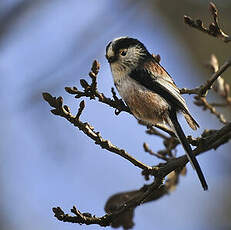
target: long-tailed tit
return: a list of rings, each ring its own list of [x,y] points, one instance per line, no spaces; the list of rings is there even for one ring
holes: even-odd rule
[[[200,126],[198,124],[191,115],[185,102],[174,82],[170,76],[166,71],[155,59],[141,42],[136,39],[127,37],[121,37],[115,39],[108,44],[106,48],[106,57],[110,65],[112,74],[114,79],[114,83],[119,93],[130,109],[133,115],[139,120],[141,120],[147,124],[152,125],[160,123],[167,124],[172,128],[182,144],[192,165],[195,169],[197,173],[204,190],[208,189],[206,181],[199,164],[195,157],[184,133],[177,119],[177,113],[182,112],[187,122],[192,129],[195,130]]]

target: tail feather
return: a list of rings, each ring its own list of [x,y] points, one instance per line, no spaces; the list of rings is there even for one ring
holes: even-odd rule
[[[188,158],[192,165],[196,171],[200,181],[204,190],[208,190],[208,186],[202,171],[198,162],[195,156],[192,151],[192,149],[189,143],[188,142],[186,137],[177,119],[176,111],[170,111],[169,114],[170,122],[173,124],[169,124],[174,128],[175,132],[181,143],[186,152]]]
[[[195,120],[190,114],[191,113],[183,111],[183,114],[189,126],[194,130],[195,130],[200,127],[199,126],[199,125]]]

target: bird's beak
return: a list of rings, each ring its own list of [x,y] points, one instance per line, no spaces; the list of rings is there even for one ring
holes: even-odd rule
[[[116,56],[110,56],[110,57],[107,55],[105,56],[108,61],[110,64],[116,61]]]

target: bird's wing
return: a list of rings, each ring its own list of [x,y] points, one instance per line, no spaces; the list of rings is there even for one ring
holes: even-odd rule
[[[184,100],[175,84],[171,78],[163,68],[157,63],[152,61],[148,61],[150,62],[144,64],[144,68],[141,68],[133,70],[129,75],[131,78],[135,80],[148,89],[154,92],[159,94],[161,96],[169,103],[173,106],[176,106],[176,108],[184,111],[188,111],[187,104],[186,106],[185,100]]]
[[[185,101],[183,97],[181,95],[179,90],[172,79],[162,66],[161,66],[156,62],[152,59],[151,61],[144,63],[144,68],[141,68],[133,70],[129,75],[131,78],[137,81],[148,89],[154,92],[159,94],[161,96],[173,107],[177,110],[181,110],[185,116],[186,120],[190,126],[191,128],[195,129],[199,126],[195,120],[194,120],[190,114]]]

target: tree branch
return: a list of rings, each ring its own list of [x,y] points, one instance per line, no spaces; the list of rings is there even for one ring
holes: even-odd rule
[[[115,211],[113,213],[107,214],[101,217],[95,217],[88,213],[86,214],[82,213],[74,207],[70,211],[76,215],[71,217],[69,214],[65,214],[60,207],[52,208],[56,218],[61,221],[74,223],[85,224],[97,224],[101,226],[107,226],[115,222],[120,215],[128,210],[133,209],[147,200],[151,200],[150,196],[154,193],[159,193],[160,186],[165,176],[174,171],[180,168],[182,169],[188,161],[188,159],[186,155],[167,161],[167,163],[158,165],[154,167],[147,166],[142,163],[138,161],[123,150],[113,145],[108,141],[103,139],[100,135],[99,132],[95,132],[93,127],[90,124],[81,122],[79,118],[85,106],[83,100],[81,103],[77,115],[73,116],[70,112],[69,106],[63,105],[63,101],[61,97],[56,98],[47,93],[43,93],[43,97],[51,106],[55,108],[50,111],[54,114],[61,116],[65,118],[81,130],[97,144],[104,148],[121,156],[143,170],[143,175],[154,175],[155,179],[153,183],[144,191],[138,195],[128,200],[121,206]],[[230,140],[231,136],[231,123],[229,123],[220,130],[214,131],[206,137],[202,137],[197,141],[198,147],[193,151],[197,155],[207,151],[213,148],[217,149],[216,148]],[[160,197],[164,195],[167,191],[162,192]]]
[[[156,178],[152,184],[146,187],[146,189],[140,194],[139,195],[135,194],[131,199],[124,203],[112,212],[101,217],[95,217],[88,213],[86,214],[82,213],[78,210],[77,210],[75,206],[70,211],[76,215],[72,216],[68,214],[65,214],[61,208],[60,207],[54,208],[53,209],[54,215],[57,219],[61,221],[66,222],[76,223],[89,225],[90,224],[97,224],[101,226],[108,226],[119,217],[123,213],[140,205],[144,200],[149,198],[152,193],[155,193],[162,183],[162,179]]]
[[[220,122],[224,124],[228,124],[227,123],[226,119],[225,119],[223,114],[217,111],[215,107],[208,103],[206,98],[204,97],[195,96],[196,101],[194,102],[196,105],[204,107],[203,108],[203,110],[208,110],[219,119]]]
[[[84,132],[88,137],[94,141],[96,145],[100,145],[101,147],[102,148],[114,153],[122,157],[130,162],[134,165],[142,169],[148,170],[148,171],[152,169],[152,168],[137,160],[126,152],[124,149],[121,149],[114,145],[108,140],[103,139],[99,132],[95,131],[93,126],[88,123],[84,123],[79,119],[81,114],[82,113],[85,106],[85,105],[84,101],[81,101],[80,106],[78,112],[76,116],[72,115],[68,106],[66,105],[63,106],[63,101],[62,97],[53,97],[48,93],[43,93],[43,97],[50,105],[51,106],[55,108],[50,111],[55,115],[58,115],[65,118],[76,127],[78,127],[80,131]]]
[[[194,94],[198,95],[200,97],[204,97],[206,96],[209,89],[211,89],[211,88],[214,83],[221,75],[223,73],[231,66],[231,57],[229,57],[224,63],[210,78],[210,79],[205,82],[200,86],[193,89],[181,88],[180,91],[181,94],[190,94],[188,95]]]
[[[80,79],[80,83],[83,88],[83,91],[78,90],[77,87],[65,87],[66,92],[73,95],[78,99],[82,97],[86,97],[92,99],[98,98],[99,101],[104,104],[108,105],[113,108],[115,108],[115,113],[117,116],[120,112],[124,111],[130,113],[131,113],[129,109],[124,103],[122,100],[117,98],[114,88],[111,89],[113,97],[113,99],[107,97],[102,93],[100,93],[97,89],[97,83],[96,81],[100,66],[99,62],[95,60],[94,61],[92,65],[91,71],[89,74],[92,80],[91,84],[89,84],[86,80],[82,79]]]
[[[206,96],[206,95],[208,91],[221,74],[225,72],[227,68],[229,68],[231,65],[231,58],[230,56],[220,68],[217,72],[214,73],[211,77],[204,85],[200,90],[199,95],[199,96],[203,97]]]
[[[219,25],[218,20],[218,10],[215,4],[211,2],[209,4],[209,10],[213,19],[213,21],[209,26],[208,28],[205,27],[201,19],[194,20],[190,17],[185,15],[184,18],[184,23],[194,28],[210,35],[217,38],[222,40],[226,43],[230,42],[231,41],[231,37],[222,31],[222,30]]]
[[[180,89],[181,94],[195,94],[196,96],[194,97],[195,101],[195,105],[202,106],[204,110],[208,110],[218,118],[221,123],[226,124],[227,122],[222,113],[218,112],[217,111],[214,105],[211,104],[207,102],[206,96],[208,92],[209,89],[211,89],[214,83],[219,80],[222,81],[222,86],[221,84],[216,87],[217,92],[223,97],[225,97],[227,104],[226,102],[227,106],[231,101],[231,99],[229,96],[229,91],[230,93],[229,87],[225,83],[221,77],[221,74],[225,72],[231,65],[231,57],[226,60],[222,66],[218,69],[218,62],[215,66],[215,61],[217,62],[217,60],[214,60],[217,57],[213,56],[211,58],[210,65],[216,72],[214,72],[210,79],[200,86],[193,89],[189,89],[185,88]]]
[[[108,201],[105,206],[105,211],[109,213],[101,217],[97,217],[89,213],[82,213],[74,206],[70,211],[76,216],[72,216],[64,213],[61,207],[53,208],[54,216],[59,220],[65,222],[84,224],[88,225],[92,224],[96,224],[102,226],[107,226],[111,225],[115,227],[121,226],[125,227],[130,226],[132,228],[133,224],[132,220],[134,208],[142,204],[143,203],[152,201],[160,198],[174,188],[178,182],[180,173],[182,173],[183,168],[188,161],[186,154],[182,156],[169,161],[165,164],[161,164],[161,166],[156,166],[157,170],[154,182],[152,184],[144,186],[139,190],[117,194],[111,197]],[[231,139],[231,122],[221,129],[213,132],[213,134],[201,140],[201,142],[198,147],[194,151],[195,155],[198,155],[207,151],[214,148],[215,149],[225,143]],[[170,177],[166,180],[165,185],[161,186],[163,178],[168,175]],[[127,212],[131,215],[125,215],[125,218],[121,218],[121,214],[126,212]],[[171,175],[171,173],[175,171],[175,173]]]

